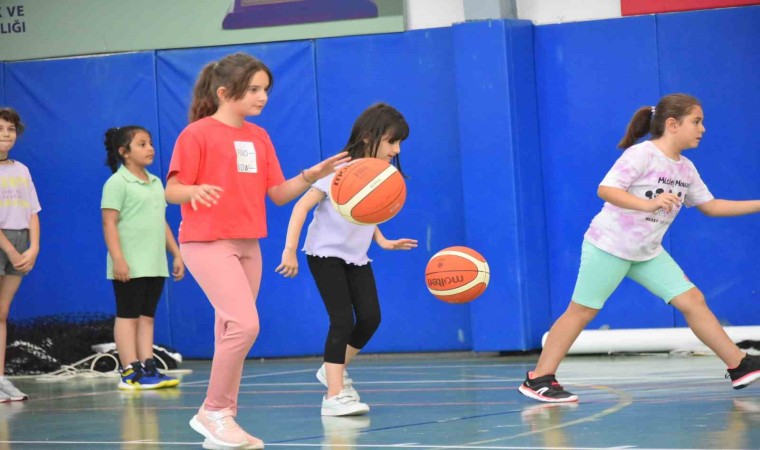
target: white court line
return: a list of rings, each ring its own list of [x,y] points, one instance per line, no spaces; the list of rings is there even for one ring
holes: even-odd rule
[[[433,448],[447,449],[500,450],[567,450],[567,447],[557,447],[493,446],[473,446],[461,445],[451,446],[447,445],[421,444],[404,443],[400,444],[328,444],[332,448],[357,448],[380,449],[403,448],[419,448],[428,449]],[[0,444],[35,445],[47,446],[68,445],[79,445],[83,446],[96,445],[143,445],[154,446],[158,445],[165,446],[190,446],[197,447],[201,445],[201,441],[193,442],[170,442],[148,441],[18,441],[0,440]],[[320,443],[313,444],[299,443],[271,443],[267,442],[265,447],[316,447],[321,448],[326,444]],[[619,446],[615,447],[573,447],[574,450],[608,450],[637,448],[633,446]],[[658,450],[683,450],[677,449],[658,448]],[[689,449],[693,450],[709,450],[707,449]]]
[[[470,449],[477,450],[481,449],[492,450],[568,450],[568,447],[529,447],[507,446],[478,446],[458,445],[454,446],[444,445],[404,443],[400,444],[330,444],[297,444],[296,447],[318,447],[323,448],[326,446],[331,449],[338,448],[369,448],[382,449],[405,448],[416,448],[429,449],[433,448],[440,449]],[[610,450],[636,448],[631,446],[624,446],[620,447],[572,447],[573,450]],[[291,444],[274,444],[266,443],[267,447],[274,446],[278,446],[282,447],[291,446]],[[657,449],[660,450],[683,450],[681,449]],[[698,449],[688,449],[691,450],[700,450]]]
[[[525,378],[501,378],[485,379],[477,378],[475,379],[457,379],[435,380],[425,380],[413,379],[389,381],[367,381],[361,380],[353,384],[362,386],[377,385],[398,385],[421,384],[454,384],[459,383],[478,384],[501,383],[517,383],[517,387]],[[610,377],[580,378],[567,378],[563,379],[563,384],[569,386],[583,384],[624,384],[634,382],[646,383],[653,382],[662,383],[663,377],[622,377],[612,376]],[[253,387],[258,386],[313,386],[319,384],[316,380],[313,382],[293,382],[271,383],[243,383],[241,386]],[[721,378],[713,376],[682,376],[680,377],[668,377],[668,381],[677,380],[711,380]],[[184,385],[206,383],[202,381],[197,381],[190,383],[184,383]]]
[[[683,375],[683,370],[673,368],[673,372],[664,372],[653,375],[647,375],[622,377],[615,374],[603,377],[564,377],[563,380],[565,385],[598,383],[611,384],[618,384],[628,382],[662,382],[663,376],[671,380],[707,380],[715,378],[714,376],[702,375],[687,376]],[[499,364],[457,364],[435,365],[388,366],[378,367],[360,367],[352,368],[352,372],[379,371],[388,372],[393,370],[422,369],[452,369],[463,368],[472,369],[513,367],[522,363],[501,363]],[[439,383],[469,383],[482,382],[486,383],[501,382],[522,382],[525,378],[494,378],[490,379],[472,378],[463,378],[455,380],[418,380],[380,381],[359,381],[359,385],[405,384],[416,383],[430,384]],[[241,380],[286,375],[308,373],[316,373],[316,369],[304,369],[244,375]],[[301,382],[302,383],[269,383],[241,384],[241,386],[307,386],[317,384]],[[183,382],[182,386],[204,385],[208,383],[208,379],[189,382]],[[473,374],[472,377],[483,377],[483,374]]]
[[[634,403],[633,396],[624,391],[617,390],[606,386],[589,386],[594,389],[611,391],[612,394],[617,395],[619,399],[618,403],[609,408],[582,418],[546,427],[539,429],[504,437],[478,441],[469,443],[474,445],[481,444],[485,444],[532,435],[543,433],[550,430],[566,428],[570,426],[594,421],[617,412]],[[617,448],[625,448],[623,447],[614,447]]]
[[[299,369],[301,370],[283,371],[279,372],[265,373],[249,375],[245,375],[240,379],[267,377],[271,376],[288,375],[293,374],[308,373],[312,372],[316,373],[316,371],[311,369]],[[182,382],[181,385],[185,386],[190,385],[194,385],[208,383],[208,379],[190,382]],[[300,384],[305,384],[304,382]]]

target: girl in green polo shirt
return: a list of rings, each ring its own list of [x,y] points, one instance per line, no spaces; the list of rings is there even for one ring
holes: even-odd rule
[[[176,282],[183,278],[185,269],[176,241],[165,219],[166,202],[161,180],[147,171],[146,167],[153,163],[155,154],[150,133],[140,125],[108,129],[105,135],[106,163],[114,173],[104,184],[101,203],[103,230],[108,251],[107,264],[107,278],[112,280],[116,301],[116,314],[114,337],[121,365],[120,389],[153,389],[176,386],[180,381],[158,371],[153,353],[154,316],[168,273],[167,249],[173,256],[173,276]]]

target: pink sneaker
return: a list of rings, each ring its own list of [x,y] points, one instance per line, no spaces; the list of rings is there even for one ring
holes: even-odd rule
[[[227,408],[217,411],[206,411],[202,405],[198,412],[189,422],[191,427],[196,431],[206,437],[208,441],[218,446],[233,448],[239,448],[248,444],[247,434],[241,429],[234,419],[234,414],[231,408]]]
[[[238,448],[242,450],[261,450],[265,448],[264,442],[257,438],[247,433],[248,441],[244,446]],[[202,447],[207,450],[225,450],[229,448],[224,446],[215,445],[212,441],[207,438],[203,441]]]
[[[262,440],[251,435],[244,431],[248,439],[248,445],[243,447],[243,449],[250,450],[260,450],[265,448],[265,444]]]

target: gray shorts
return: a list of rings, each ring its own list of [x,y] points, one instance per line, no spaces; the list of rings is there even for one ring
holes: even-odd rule
[[[29,230],[7,230],[3,229],[2,232],[18,252],[22,253],[29,248]],[[9,275],[24,276],[27,274],[14,268],[6,253],[0,250],[0,276]]]

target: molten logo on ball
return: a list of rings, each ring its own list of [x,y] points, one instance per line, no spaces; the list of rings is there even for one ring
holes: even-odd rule
[[[437,298],[449,303],[465,303],[473,300],[483,293],[490,280],[490,270],[485,258],[477,252],[467,247],[457,246],[444,249],[435,254],[430,260],[426,268],[425,277],[428,290]]]
[[[446,288],[452,285],[461,285],[465,280],[464,276],[454,276],[452,277],[443,277],[441,278],[429,277],[425,280],[427,280],[428,287],[442,287]]]

